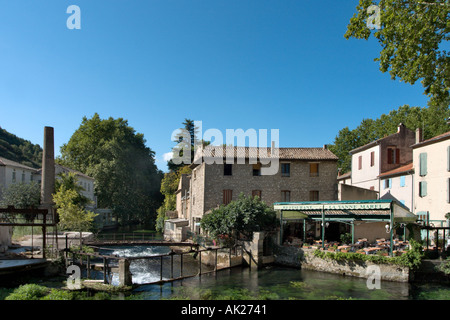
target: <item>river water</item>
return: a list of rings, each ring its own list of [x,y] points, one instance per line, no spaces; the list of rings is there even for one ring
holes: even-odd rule
[[[175,298],[192,299],[219,298],[228,297],[250,299],[263,297],[278,300],[323,300],[350,299],[373,300],[450,300],[450,287],[437,284],[414,284],[382,281],[379,289],[369,289],[367,280],[358,278],[300,269],[276,266],[271,266],[256,271],[248,268],[237,267],[160,285],[140,285],[132,294],[139,294],[140,298],[147,300],[155,300]],[[133,261],[130,267],[133,278],[133,283],[141,284],[160,280],[160,258]],[[166,253],[171,249],[167,247],[155,247],[134,246],[130,247],[115,247],[106,251],[117,255],[130,257],[156,255]],[[198,262],[189,255],[184,255],[184,275],[196,274],[198,270]],[[164,262],[163,280],[169,277],[170,261],[168,257]],[[173,275],[178,276],[180,272],[179,267],[179,260],[174,260]],[[117,275],[113,275],[112,280],[113,285],[118,283]],[[202,272],[208,270],[207,266],[202,266]]]

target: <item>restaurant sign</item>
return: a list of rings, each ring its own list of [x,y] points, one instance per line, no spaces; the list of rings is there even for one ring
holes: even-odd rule
[[[295,211],[302,210],[320,210],[324,209],[325,210],[381,210],[390,209],[391,202],[374,203],[370,202],[371,203],[327,203],[319,204],[321,203],[315,204],[298,204],[294,203],[290,204],[275,204],[274,207],[275,210],[297,210]]]

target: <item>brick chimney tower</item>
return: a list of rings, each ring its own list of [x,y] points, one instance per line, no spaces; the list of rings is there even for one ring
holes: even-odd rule
[[[55,191],[55,170],[54,147],[54,127],[44,127],[44,143],[43,147],[42,170],[41,195],[41,205],[47,208],[51,207],[53,203],[53,197],[52,195]]]

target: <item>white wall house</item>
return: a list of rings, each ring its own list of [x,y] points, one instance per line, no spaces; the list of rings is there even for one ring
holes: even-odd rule
[[[6,188],[12,184],[19,183],[29,183],[34,180],[35,180],[35,176],[38,170],[21,164],[7,159],[0,156],[0,196],[1,198],[2,189]]]
[[[396,199],[405,206],[413,213],[413,188],[414,174],[413,163],[409,164],[401,167],[384,173],[380,174],[380,190],[379,195],[380,199]]]
[[[383,193],[384,188],[381,184],[380,175],[412,163],[412,154],[411,145],[415,143],[415,132],[407,128],[402,124],[400,124],[396,133],[372,142],[363,146],[357,148],[350,151],[351,157],[351,185],[361,188],[377,191]]]
[[[446,221],[445,215],[450,212],[450,131],[446,133],[424,141],[419,141],[412,146],[414,166],[415,171],[414,176],[414,213],[424,219],[428,219],[436,226],[444,225]]]
[[[29,167],[2,157],[0,157],[0,200],[2,197],[2,190],[8,187],[13,184],[18,183],[29,183],[33,180],[37,170],[33,168]],[[0,253],[5,252],[11,244],[12,231],[12,227],[6,226],[0,226]]]

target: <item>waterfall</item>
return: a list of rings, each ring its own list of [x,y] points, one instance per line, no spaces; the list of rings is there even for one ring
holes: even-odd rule
[[[130,270],[132,274],[132,279],[133,283],[138,284],[148,283],[158,281],[160,280],[160,258],[149,259],[144,259],[132,260],[130,266]],[[102,249],[103,254],[107,254],[116,255],[122,257],[143,257],[154,256],[169,253],[170,249],[169,247],[145,246],[122,246],[120,247],[112,247],[111,250],[106,250]],[[112,285],[118,285],[119,283],[118,273],[112,273]]]

